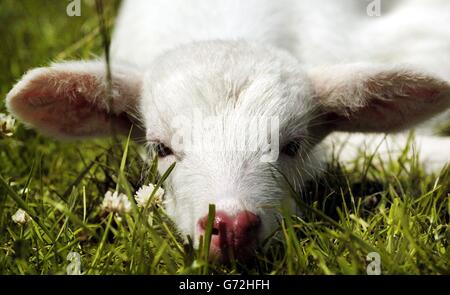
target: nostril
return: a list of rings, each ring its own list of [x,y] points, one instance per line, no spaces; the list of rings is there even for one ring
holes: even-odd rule
[[[227,214],[221,211],[217,211],[215,216],[213,224],[212,233],[212,235],[219,235],[221,231],[225,230],[229,223],[230,218]],[[203,217],[198,221],[198,229],[199,227],[201,234],[202,232],[203,234],[206,229],[208,222],[208,220],[209,216],[207,215]]]
[[[241,244],[246,244],[254,242],[257,238],[261,224],[261,220],[259,216],[251,212],[247,211],[241,211],[236,215],[233,226],[234,230],[235,236],[236,241]]]

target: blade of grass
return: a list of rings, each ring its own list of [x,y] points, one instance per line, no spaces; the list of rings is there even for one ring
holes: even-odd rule
[[[203,257],[204,261],[205,259],[204,274],[208,274],[209,270],[209,257],[212,234],[212,233],[215,217],[215,205],[213,204],[209,204],[208,213],[208,218],[205,230],[204,240]]]
[[[97,249],[96,253],[92,262],[89,271],[88,269],[88,274],[90,274],[91,270],[94,270],[99,259],[101,255],[110,229],[113,217],[113,212],[109,213],[109,214],[105,230],[104,231],[101,241]]]

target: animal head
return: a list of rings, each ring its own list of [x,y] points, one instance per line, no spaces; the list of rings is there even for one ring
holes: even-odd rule
[[[150,67],[143,69],[113,62],[111,79],[108,83],[105,63],[101,61],[67,62],[31,70],[17,83],[7,96],[7,107],[16,117],[46,134],[59,138],[83,138],[109,135],[113,130],[127,133],[137,117],[150,149],[158,155],[161,174],[174,162],[178,164],[167,179],[165,207],[183,234],[190,235],[196,241],[204,234],[209,204],[215,204],[217,210],[213,232],[211,250],[215,255],[224,258],[230,249],[242,256],[252,252],[258,242],[276,228],[280,207],[286,205],[293,209],[294,204],[290,197],[293,189],[301,192],[303,184],[320,169],[321,153],[318,143],[332,131],[367,132],[390,132],[404,129],[445,109],[450,106],[450,84],[418,70],[362,64],[348,64],[303,70],[302,64],[287,53],[260,45],[237,41],[212,41],[189,44],[166,52],[153,61]]]

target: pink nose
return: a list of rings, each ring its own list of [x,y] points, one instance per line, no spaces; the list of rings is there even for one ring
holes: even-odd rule
[[[217,211],[215,217],[212,233],[210,251],[212,255],[222,259],[223,260],[228,260],[231,253],[236,259],[241,259],[251,254],[251,253],[256,247],[259,230],[261,226],[261,221],[260,217],[249,211],[239,211],[235,216],[230,216],[226,213],[222,211]],[[200,235],[204,235],[204,232],[207,225],[208,217],[207,215],[198,221],[198,226]]]

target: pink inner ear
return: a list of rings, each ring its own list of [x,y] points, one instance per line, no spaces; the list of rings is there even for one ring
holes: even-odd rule
[[[410,74],[400,73],[382,73],[379,77],[375,77],[367,82],[359,93],[362,94],[362,99],[366,102],[364,106],[352,109],[335,114],[337,130],[348,131],[373,132],[395,132],[412,126],[446,109],[450,103],[450,90],[448,84],[442,81],[433,78]]]
[[[40,129],[44,132],[53,135],[65,137],[76,137],[97,136],[109,134],[111,129],[112,123],[112,118],[117,118],[118,123],[129,126],[128,120],[123,116],[110,115],[107,110],[106,99],[106,94],[101,81],[97,81],[95,77],[85,74],[60,73],[60,72],[55,75],[41,76],[29,83],[14,99],[13,103],[15,110],[22,119]]]
[[[405,96],[410,97],[417,100],[425,100],[426,103],[435,103],[444,93],[443,89],[434,88],[428,87],[409,87],[404,91],[405,95]]]

